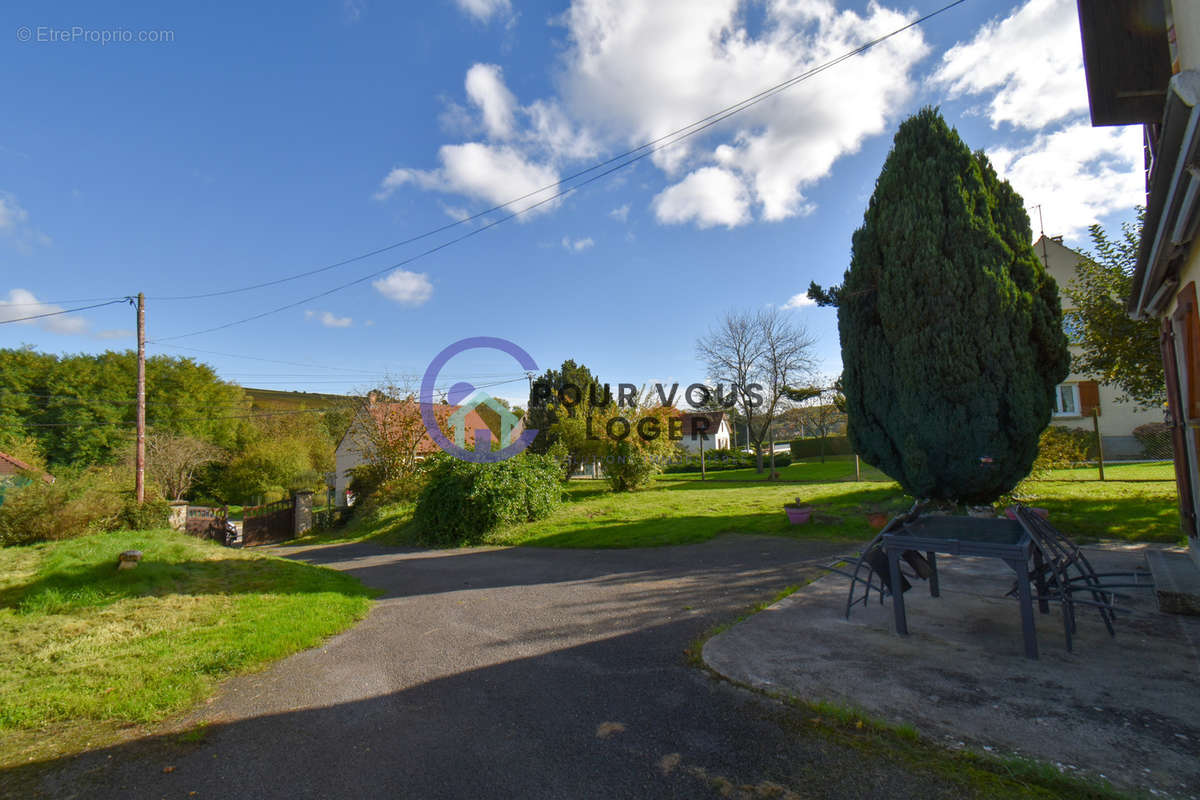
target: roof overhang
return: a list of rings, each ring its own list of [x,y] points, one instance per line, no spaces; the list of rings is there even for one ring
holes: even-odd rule
[[[1077,0],[1077,5],[1092,122],[1093,126],[1137,124],[1158,122],[1162,110],[1166,88],[1171,75],[1170,57],[1163,0]]]
[[[1149,179],[1148,202],[1131,293],[1127,301],[1127,309],[1133,317],[1154,316],[1161,312],[1171,295],[1170,284],[1178,270],[1178,262],[1195,236],[1200,218],[1200,71],[1185,71],[1173,77],[1169,85],[1155,162]]]

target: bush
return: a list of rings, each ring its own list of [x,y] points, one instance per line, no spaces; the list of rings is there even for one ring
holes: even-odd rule
[[[606,445],[603,461],[604,474],[614,492],[633,491],[648,484],[654,476],[663,470],[663,463],[651,453],[646,452],[628,440]]]
[[[1150,458],[1163,459],[1172,459],[1174,454],[1173,439],[1170,426],[1164,423],[1149,423],[1134,428],[1132,434],[1140,443],[1146,456]]]
[[[1088,461],[1091,453],[1095,447],[1095,435],[1090,431],[1059,426],[1048,426],[1042,433],[1039,439],[1038,454],[1030,474],[1037,475],[1056,468],[1069,468]]]
[[[752,468],[756,468],[756,458],[754,454],[728,449],[715,449],[710,451],[705,451],[705,468],[707,472]],[[663,471],[669,474],[700,472],[700,457],[698,453],[689,453],[681,460],[670,461]],[[775,460],[777,469],[789,466],[793,460],[792,454],[776,453]],[[764,468],[769,467],[769,454],[764,454]]]
[[[132,496],[126,498],[119,516],[119,528],[131,530],[147,530],[165,528],[169,526],[171,504],[167,500],[160,498],[153,498],[147,497],[143,504],[138,505]]]
[[[139,507],[134,502],[128,472],[120,469],[95,467],[79,471],[64,470],[59,472],[54,483],[47,484],[38,477],[23,486],[9,490],[0,509],[0,545],[14,545],[71,538],[92,533],[125,529],[144,529],[167,526],[170,505],[151,486],[147,486],[147,502]]]
[[[819,457],[822,453],[822,440],[818,438],[803,438],[790,441],[790,450],[792,458],[798,459],[815,457]],[[824,455],[853,455],[854,451],[847,436],[829,436],[824,439],[823,451]]]
[[[522,454],[504,461],[490,464],[475,464],[440,455],[427,459],[427,482],[417,501],[413,521],[421,537],[430,544],[449,545],[465,544],[480,541],[486,533],[501,525],[545,518],[561,501],[561,467],[548,456]]]

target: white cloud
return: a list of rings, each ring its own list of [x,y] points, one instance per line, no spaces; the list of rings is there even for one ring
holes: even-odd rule
[[[570,237],[564,236],[561,241],[562,247],[569,252],[580,252],[586,249],[593,247],[595,243],[592,238],[588,237],[571,240]]]
[[[420,306],[429,300],[433,293],[433,288],[426,273],[415,273],[398,269],[383,278],[373,282],[373,286],[387,298],[403,305],[414,306]]]
[[[468,15],[480,22],[486,22],[497,16],[511,16],[512,10],[510,0],[454,0],[459,8]]]
[[[942,65],[932,77],[933,83],[947,86],[952,97],[995,91],[986,112],[994,127],[1005,122],[1017,127],[1035,130],[1087,110],[1087,96],[1075,0],[1031,0],[1002,20],[995,19],[981,27],[971,41],[958,44],[945,53]]]
[[[0,234],[10,239],[21,252],[30,252],[34,245],[50,245],[51,239],[30,225],[28,212],[19,203],[14,195],[0,190]]]
[[[837,10],[831,0],[768,0],[758,30],[750,33],[742,0],[721,0],[700,4],[685,0],[575,0],[558,21],[567,31],[557,95],[521,105],[505,85],[496,66],[476,63],[468,73],[466,90],[485,141],[442,146],[437,170],[395,169],[384,179],[377,196],[385,197],[404,184],[499,204],[558,178],[568,164],[643,144],[737,102],[756,91],[809,70],[912,21],[916,12],[892,10],[872,1],[863,12]],[[658,196],[659,221],[734,226],[754,219],[778,220],[811,212],[805,189],[828,175],[838,158],[858,150],[865,139],[888,131],[915,91],[914,68],[929,50],[920,31],[913,28],[745,112],[686,143],[658,151],[651,160],[677,183]],[[459,0],[460,6],[481,20],[510,5],[483,0]],[[450,102],[456,129],[468,130],[462,108]]]
[[[815,301],[808,297],[806,293],[800,293],[792,296],[782,307],[784,310],[793,309],[798,309],[816,305]]]
[[[558,182],[558,173],[553,167],[528,160],[518,149],[505,145],[495,145],[472,142],[458,145],[444,145],[439,149],[440,168],[435,170],[393,169],[383,181],[377,197],[386,198],[397,188],[410,182],[426,189],[480,199],[491,205],[499,205],[527,194],[531,197],[509,207],[510,211],[527,210],[553,195],[554,189],[542,189]],[[559,202],[555,200],[537,207],[538,212],[548,210]]]
[[[621,222],[627,221],[628,216],[630,209],[630,204],[627,203],[610,211],[609,216]]]
[[[515,121],[516,99],[503,82],[501,70],[497,65],[476,63],[468,70],[465,81],[465,87],[469,100],[481,111],[483,122],[489,136],[503,139],[508,138],[514,133]]]
[[[343,0],[342,10],[344,22],[348,24],[357,23],[362,17],[366,7],[365,0]]]
[[[750,200],[747,190],[740,180],[730,171],[715,167],[704,167],[690,174],[683,180],[669,187],[654,198],[653,205],[658,221],[668,224],[695,222],[700,229],[722,224],[731,228],[750,220]]]
[[[1075,237],[1105,214],[1119,210],[1127,210],[1145,202],[1143,172],[1142,130],[1136,126],[1093,128],[1088,121],[1081,121],[1056,132],[1038,135],[1026,145],[1015,149],[997,148],[987,151],[999,174],[1007,178],[1029,206],[1041,204],[1047,233]]]
[[[901,26],[914,17],[871,2],[863,16],[852,10],[838,11],[829,0],[775,0],[767,3],[760,33],[754,36],[747,30],[742,2],[728,0],[699,4],[686,0],[662,0],[652,4],[631,0],[575,0],[565,16],[571,42],[563,83],[565,104],[589,126],[624,144],[638,144],[660,137],[715,110],[740,101],[758,89],[786,80]],[[865,138],[887,131],[914,91],[913,69],[928,51],[921,33],[913,28],[737,116],[711,134],[656,153],[653,161],[670,175],[714,164],[742,183],[764,219],[777,220],[811,211],[803,190],[825,176],[839,157],[858,150]],[[718,209],[693,214],[695,221],[733,219],[724,196],[717,196]],[[749,211],[736,215],[737,225],[751,220]]]
[[[45,316],[38,319],[23,319],[29,317],[62,312],[63,307],[38,301],[34,294],[27,290],[18,288],[10,291],[7,300],[0,300],[0,322],[7,322],[22,319],[12,324],[31,325],[52,333],[67,335],[86,334],[90,328],[89,323],[80,316],[58,314],[54,316]]]
[[[305,319],[310,320],[315,319],[320,322],[323,326],[333,328],[343,328],[352,326],[352,317],[339,317],[328,311],[323,311],[305,310]]]

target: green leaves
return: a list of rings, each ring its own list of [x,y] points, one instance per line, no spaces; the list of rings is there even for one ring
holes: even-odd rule
[[[1075,278],[1065,292],[1073,309],[1064,314],[1066,324],[1080,349],[1074,360],[1074,371],[1094,376],[1102,382],[1118,386],[1131,399],[1140,404],[1158,406],[1165,400],[1165,380],[1160,352],[1158,323],[1155,319],[1133,320],[1125,312],[1125,301],[1133,289],[1132,275],[1137,256],[1144,209],[1140,209],[1136,225],[1124,224],[1120,239],[1112,240],[1098,224],[1089,228],[1094,251],[1078,265]]]
[[[863,458],[897,480],[911,496],[986,503],[1010,490],[1029,470],[1037,451],[1038,436],[1049,420],[1054,386],[1066,377],[1069,359],[1056,287],[1032,251],[1030,226],[1020,197],[998,177],[983,154],[973,154],[935,109],[926,108],[901,124],[860,227],[853,236],[851,262],[842,286],[826,292],[815,286],[809,292],[838,306],[845,395],[851,440]]]

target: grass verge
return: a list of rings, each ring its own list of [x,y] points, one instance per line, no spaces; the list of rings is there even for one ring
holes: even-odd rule
[[[355,579],[335,571],[248,551],[233,550],[172,531],[107,533],[44,544],[0,549],[0,766],[69,753],[118,738],[122,728],[152,722],[202,701],[221,679],[315,645],[367,614],[371,592]],[[143,551],[143,560],[135,570],[117,571],[117,554],[130,548]]]

